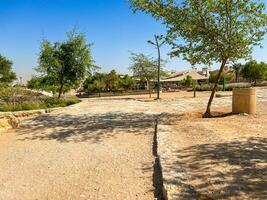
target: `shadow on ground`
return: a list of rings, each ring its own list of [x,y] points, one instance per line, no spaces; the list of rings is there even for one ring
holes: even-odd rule
[[[61,142],[81,142],[86,141],[99,142],[105,138],[114,137],[118,134],[128,133],[139,134],[153,134],[146,129],[153,128],[156,115],[151,114],[137,113],[130,113],[110,112],[110,113],[90,115],[71,115],[67,114],[53,115],[43,115],[30,120],[28,120],[21,124],[20,128],[17,131],[19,140],[55,140]]]
[[[183,191],[173,195],[173,199],[267,199],[267,139],[251,137],[243,141],[235,141],[226,143],[206,144],[198,145],[175,152],[174,152],[177,156],[177,160],[169,164],[165,170],[174,172],[177,176],[172,179],[167,180],[168,184],[179,185]]]

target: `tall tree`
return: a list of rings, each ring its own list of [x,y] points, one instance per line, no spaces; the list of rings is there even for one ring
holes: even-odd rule
[[[58,42],[52,43],[46,40],[42,41],[41,46],[41,51],[39,57],[39,65],[36,70],[41,73],[41,76],[46,77],[52,85],[58,87],[58,97],[59,99],[66,88],[77,87],[79,86],[81,82],[85,77],[86,73],[94,66],[93,64],[94,62],[92,58],[90,49],[92,44],[86,43],[85,35],[76,33],[74,29],[73,31],[67,33],[67,40],[63,42]]]
[[[0,83],[6,84],[10,84],[11,83],[15,80],[16,80],[16,76],[15,72],[12,71],[12,66],[13,62],[5,57],[1,55],[0,56]]]
[[[130,70],[133,74],[133,76],[137,77],[142,81],[148,82],[147,83],[147,88],[149,91],[149,95],[151,99],[151,90],[150,85],[151,81],[156,79],[158,70],[157,60],[154,59],[141,53],[140,54],[132,53],[131,56],[131,65],[129,68]]]
[[[256,86],[258,80],[263,80],[267,78],[267,64],[262,62],[260,63],[255,62],[257,61],[250,61],[245,64],[241,72],[243,77],[249,79],[251,81],[253,81],[255,86]]]
[[[220,69],[211,95],[207,107],[204,117],[211,117],[210,109],[218,83],[226,63],[230,61],[234,62],[240,59],[245,59],[250,57],[254,45],[259,45],[266,32],[267,17],[264,11],[265,7],[263,1],[259,0],[183,0],[179,1],[171,0],[130,0],[132,7],[134,11],[140,10],[147,13],[151,13],[154,18],[163,22],[167,28],[166,40],[172,47],[171,56],[182,56],[192,64],[200,63],[209,64],[215,62],[220,62]]]
[[[103,79],[104,79],[105,85],[107,91],[114,91],[118,90],[120,82],[120,78],[118,74],[117,74],[115,70],[111,70],[110,73],[106,74]]]
[[[243,66],[241,63],[236,63],[234,64],[233,64],[232,68],[235,74],[235,78],[236,82],[238,81],[240,74],[242,70]]]

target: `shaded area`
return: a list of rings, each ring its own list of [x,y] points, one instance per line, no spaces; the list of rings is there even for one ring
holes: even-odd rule
[[[158,119],[156,119],[155,122],[155,127],[153,139],[152,152],[155,159],[154,161],[153,168],[153,180],[154,194],[154,198],[156,198],[158,200],[164,200],[163,189],[163,183],[162,170],[158,153],[158,144],[157,140],[158,128]]]
[[[224,143],[206,144],[197,145],[174,152],[178,158],[174,162],[170,163],[165,170],[173,171],[178,175],[171,180],[166,180],[167,184],[180,186],[183,191],[173,195],[173,199],[255,199],[267,199],[267,138],[252,137],[242,140]]]
[[[75,115],[65,114],[53,115],[49,114],[40,116],[30,120],[24,122],[18,130],[18,140],[55,140],[61,142],[81,142],[86,141],[99,142],[106,138],[110,137],[114,137],[118,134],[128,133],[139,134],[150,134],[145,129],[153,128],[155,115],[151,114],[135,113],[108,112],[110,113],[87,115],[89,114],[81,115]]]

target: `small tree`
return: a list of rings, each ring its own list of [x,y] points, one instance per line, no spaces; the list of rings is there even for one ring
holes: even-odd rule
[[[42,79],[39,77],[35,77],[35,76],[31,78],[27,83],[27,88],[32,89],[38,90],[42,88]]]
[[[134,81],[133,78],[128,75],[125,75],[124,77],[120,79],[120,85],[124,90],[128,90],[132,89],[134,85]]]
[[[42,77],[46,77],[52,85],[58,87],[58,98],[60,98],[63,92],[73,87],[77,87],[84,78],[86,74],[93,66],[93,61],[90,48],[92,44],[87,44],[84,34],[78,34],[74,31],[67,34],[67,40],[63,42],[50,43],[49,41],[45,40],[41,43],[41,51],[39,57],[39,65],[36,70],[42,74]]]
[[[106,74],[103,78],[105,85],[106,90],[109,91],[115,91],[119,89],[120,79],[119,75],[117,74],[115,70],[111,70],[110,73]]]
[[[262,62],[260,63],[255,62],[257,61],[250,61],[245,64],[241,72],[243,77],[250,80],[251,81],[253,81],[255,86],[256,86],[258,80],[263,80],[267,78],[267,64]]]
[[[192,87],[194,83],[194,81],[191,76],[187,75],[185,79],[184,78],[181,82],[180,81],[181,85],[188,87]]]
[[[259,45],[266,32],[267,17],[264,11],[264,3],[260,0],[183,0],[179,1],[169,0],[130,0],[134,11],[140,10],[152,14],[152,16],[166,24],[167,30],[166,40],[172,47],[171,56],[182,56],[193,65],[199,63],[210,64],[214,62],[219,62],[221,66],[210,97],[204,117],[211,117],[211,106],[218,84],[220,78],[226,63],[230,61],[234,62],[240,59],[245,59],[250,57],[254,45]]]
[[[83,87],[87,89],[89,93],[98,92],[100,97],[100,93],[105,90],[106,85],[105,87],[104,77],[107,75],[103,73],[99,73],[97,72],[92,75],[88,76],[86,80],[84,81],[83,85],[84,85]]]
[[[0,56],[0,83],[5,84],[9,84],[13,82],[15,79],[16,81],[16,76],[15,72],[13,72],[11,68],[13,63],[5,57],[1,55]]]
[[[146,81],[147,83],[147,88],[149,91],[149,96],[151,99],[151,92],[150,83],[151,81],[156,79],[157,75],[157,60],[155,60],[152,58],[141,53],[139,54],[132,53],[131,56],[131,60],[132,62],[130,67],[129,68],[132,72],[134,76],[139,78],[142,81]]]

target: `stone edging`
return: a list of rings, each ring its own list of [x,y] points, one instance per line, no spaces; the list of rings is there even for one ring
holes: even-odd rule
[[[52,112],[61,108],[62,107],[58,107],[58,108],[45,109],[33,110],[25,111],[7,112],[0,112],[0,130],[4,130],[12,128],[17,128],[19,125],[22,119],[23,119],[36,116],[43,114]]]
[[[159,161],[161,165],[162,172],[163,188],[164,200],[170,200],[174,199],[173,195],[172,194],[178,191],[179,191],[179,187],[174,184],[172,184],[172,181],[174,181],[174,177],[182,177],[185,175],[184,174],[181,169],[180,175],[179,173],[178,175],[177,172],[171,170],[169,166],[171,161],[168,159],[172,159],[171,154],[172,149],[176,148],[178,148],[174,146],[177,145],[175,142],[170,144],[169,138],[172,133],[171,127],[167,125],[158,125],[158,136],[157,140],[158,144],[158,151]],[[173,158],[174,159],[178,159],[177,158]]]

